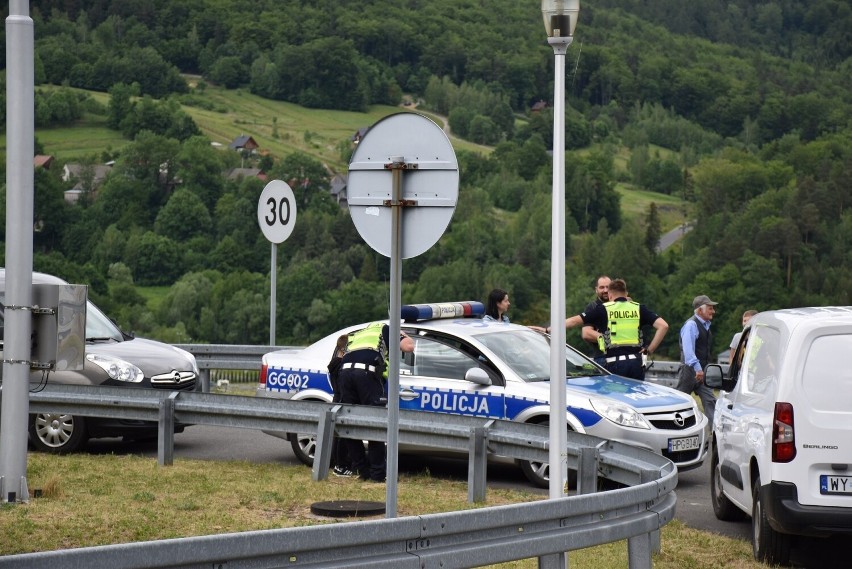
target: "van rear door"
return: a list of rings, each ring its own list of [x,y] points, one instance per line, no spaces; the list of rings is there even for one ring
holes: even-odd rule
[[[800,359],[800,369],[796,370],[795,390],[799,391],[800,402],[795,406],[795,434],[797,450],[795,475],[799,502],[808,505],[843,506],[852,508],[852,367],[849,362],[852,351],[852,323],[814,328],[804,336],[800,345],[807,351],[805,357]]]

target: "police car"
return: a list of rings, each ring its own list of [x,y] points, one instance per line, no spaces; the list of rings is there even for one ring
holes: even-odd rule
[[[482,320],[483,304],[476,302],[403,306],[403,329],[415,342],[414,352],[402,354],[400,363],[399,408],[430,413],[444,413],[511,420],[528,423],[548,423],[550,410],[550,337],[523,326]],[[651,450],[670,458],[681,470],[700,466],[706,454],[705,428],[708,422],[692,397],[671,388],[612,375],[568,345],[566,367],[567,400],[566,413],[569,429]],[[299,352],[279,351],[264,354],[257,396],[297,400],[333,401],[327,367],[338,337],[363,328],[365,323],[335,332]],[[296,456],[307,465],[312,465],[315,442],[311,436],[277,432],[267,434],[289,439]],[[520,461],[519,465],[530,481],[541,487],[548,487],[547,464]]]

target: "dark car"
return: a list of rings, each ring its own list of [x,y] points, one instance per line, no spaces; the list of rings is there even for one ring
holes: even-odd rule
[[[45,382],[80,385],[98,385],[177,390],[200,390],[197,364],[193,355],[181,349],[156,341],[134,337],[125,333],[89,300],[87,304],[86,325],[85,360],[82,371],[49,371],[33,370],[30,383],[34,386]],[[75,416],[67,413],[30,414],[28,427],[30,444],[37,450],[56,453],[72,452],[83,447],[89,438],[122,437],[133,440],[157,437],[157,422]],[[0,343],[3,339],[5,299],[5,269],[0,269]],[[33,273],[33,284],[69,284],[59,278],[41,273]],[[182,432],[187,425],[177,423],[175,432]]]

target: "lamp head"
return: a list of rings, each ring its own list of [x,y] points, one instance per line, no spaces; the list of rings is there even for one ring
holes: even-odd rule
[[[580,7],[579,0],[542,0],[541,7],[545,26],[548,37],[568,37],[573,35],[577,20]]]

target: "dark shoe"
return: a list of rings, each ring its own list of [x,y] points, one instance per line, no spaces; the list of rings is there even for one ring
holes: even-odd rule
[[[357,472],[346,467],[335,466],[332,470],[333,475],[340,477],[344,477],[349,478],[357,476],[358,474]]]

